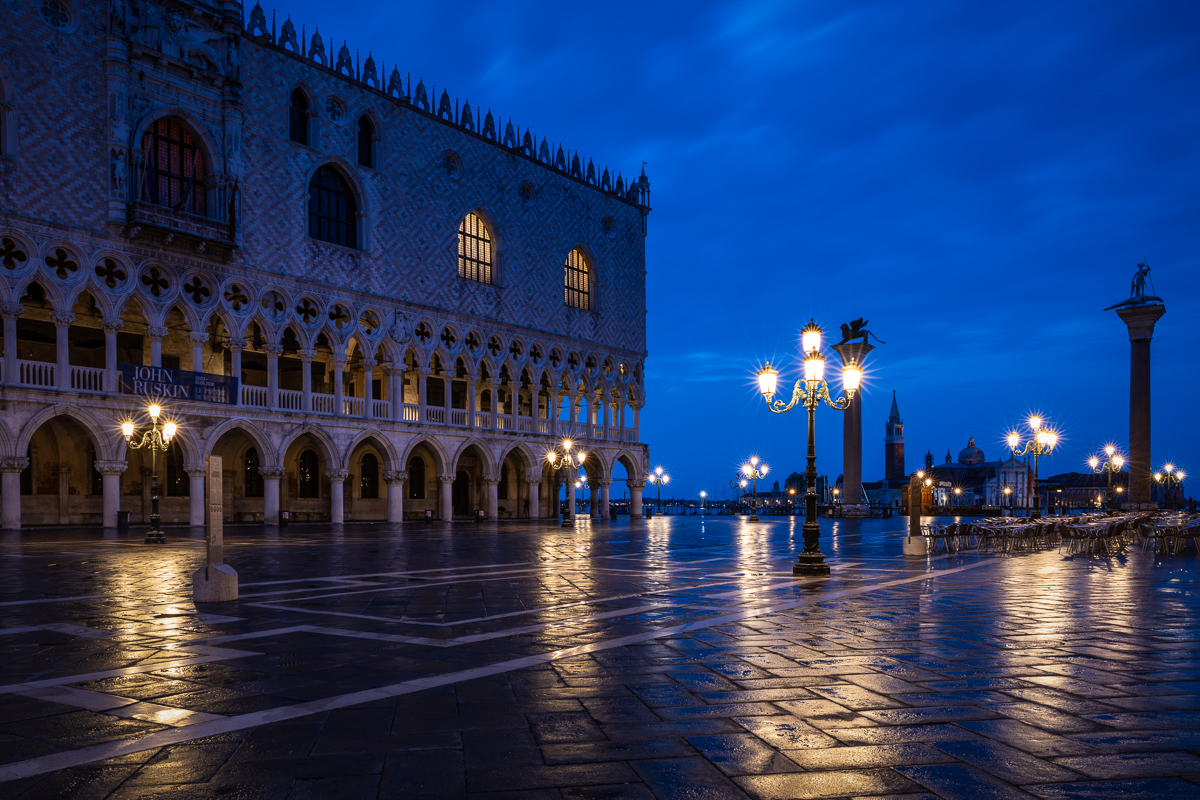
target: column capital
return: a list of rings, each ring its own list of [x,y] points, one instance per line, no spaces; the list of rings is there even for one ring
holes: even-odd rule
[[[260,466],[258,471],[261,477],[265,480],[278,480],[283,476],[285,471],[283,467],[275,466]]]
[[[593,482],[600,486],[606,487],[611,485],[614,482],[611,480],[597,480]]]
[[[497,485],[501,482],[499,478],[491,477],[484,477],[484,482],[490,486]]]
[[[405,365],[402,363],[397,363],[388,361],[390,362],[383,362],[382,369],[385,375],[391,377],[398,375],[402,375],[406,369]]]
[[[166,337],[169,331],[166,327],[151,326],[147,326],[145,330],[145,335],[152,339],[162,339]]]
[[[349,358],[345,353],[334,352],[331,357],[332,363],[339,368],[343,368],[349,359]]]
[[[456,479],[456,475],[452,474],[442,473],[438,473],[438,479],[443,483],[453,483]]]
[[[360,363],[362,368],[365,370],[373,370],[377,365],[378,367],[379,362],[373,359],[362,359]]]
[[[69,474],[71,471],[71,465],[58,464],[58,472],[61,474]]]
[[[50,315],[50,319],[57,328],[65,328],[72,324],[75,320],[75,316],[72,312],[56,311]]]
[[[331,469],[326,471],[326,475],[333,481],[345,481],[349,476],[349,471],[345,469]]]
[[[314,360],[317,354],[315,350],[304,349],[297,351],[297,353],[300,359],[304,362],[310,362]]]
[[[246,347],[246,343],[244,339],[235,337],[230,339],[227,346],[231,351],[243,351]]]
[[[0,305],[0,315],[7,319],[15,319],[24,311],[24,307],[18,303],[4,303]]]
[[[275,343],[268,343],[263,345],[263,349],[266,355],[277,358],[283,353],[283,349],[282,345]]]
[[[643,489],[647,483],[645,481],[641,481],[627,480],[626,482],[628,487],[632,489]]]
[[[1153,304],[1147,304],[1118,309],[1117,313],[1127,326],[1130,341],[1147,340],[1152,339],[1154,327],[1159,318],[1165,314],[1165,305]]]
[[[205,332],[193,332],[188,334],[186,338],[189,343],[194,344],[203,344],[208,342],[210,338],[209,334]]]
[[[30,459],[25,457],[7,457],[5,458],[0,458],[0,472],[9,473],[17,473],[21,472],[29,466]],[[101,463],[105,462],[97,462],[97,467]],[[125,462],[120,462],[123,466]]]
[[[206,466],[203,464],[184,464],[183,469],[189,477],[203,477],[206,473]]]
[[[127,462],[123,461],[98,461],[95,462],[95,469],[103,475],[108,476],[121,475],[127,468]]]
[[[402,483],[407,481],[408,477],[407,471],[391,470],[382,472],[382,479],[388,483],[393,483],[397,482]]]
[[[530,485],[541,485],[542,479],[540,476],[536,478],[527,478],[525,482]]]

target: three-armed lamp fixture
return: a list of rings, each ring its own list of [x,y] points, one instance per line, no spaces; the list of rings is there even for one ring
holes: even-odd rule
[[[1103,462],[1096,456],[1091,457],[1088,462],[1090,468],[1096,473],[1105,472],[1107,476],[1108,491],[1107,496],[1107,508],[1111,512],[1115,505],[1112,481],[1114,473],[1120,473],[1125,462],[1124,458],[1116,452],[1115,446],[1107,445],[1104,450],[1106,458]]]
[[[656,513],[661,514],[661,487],[670,483],[670,476],[662,466],[657,466],[651,473],[647,479],[651,484],[657,486],[657,506]]]
[[[819,547],[820,528],[817,518],[815,427],[815,411],[822,400],[836,410],[846,410],[861,384],[862,367],[854,360],[844,363],[842,370],[843,397],[837,400],[831,398],[824,375],[825,358],[821,353],[822,329],[811,319],[809,324],[801,331],[804,376],[795,383],[791,400],[787,403],[775,400],[779,373],[768,363],[758,373],[759,388],[771,412],[786,413],[799,403],[808,411],[808,440],[806,478],[806,518],[802,529],[804,548],[793,568],[793,574],[806,575],[829,574],[830,570]]]
[[[1177,468],[1172,463],[1167,463],[1161,472],[1156,472],[1153,477],[1155,481],[1165,485],[1167,490],[1168,500],[1168,508],[1174,510],[1175,505],[1174,500],[1175,496],[1185,477],[1184,471]],[[1176,491],[1172,492],[1172,485],[1176,487]]]
[[[150,544],[166,544],[165,535],[161,529],[161,519],[159,511],[159,483],[157,465],[157,452],[161,450],[165,454],[170,445],[171,440],[177,432],[177,424],[172,421],[165,421],[160,429],[159,420],[162,413],[161,406],[152,403],[146,410],[151,422],[151,428],[143,434],[139,440],[135,442],[135,427],[133,421],[126,421],[121,424],[122,433],[130,449],[149,448],[152,456],[151,487],[152,510],[150,520],[151,526],[143,543]]]
[[[564,439],[561,444],[562,452],[552,449],[546,453],[547,462],[553,470],[561,469],[563,473],[563,483],[568,487],[566,503],[562,513],[561,527],[569,527],[573,526],[574,508],[574,494],[570,487],[572,471],[582,467],[587,457],[586,452],[580,451],[572,454],[571,449],[574,443],[569,439]]]
[[[758,521],[757,510],[757,498],[756,481],[760,478],[765,478],[770,468],[756,456],[752,456],[741,468],[742,474],[752,482],[753,503],[752,508],[752,513],[748,521]]]
[[[1037,519],[1041,518],[1040,505],[1040,498],[1038,492],[1039,466],[1039,460],[1042,455],[1049,455],[1057,443],[1058,434],[1045,426],[1041,416],[1033,415],[1028,420],[1028,425],[1033,435],[1021,450],[1021,435],[1015,431],[1010,432],[1007,437],[1007,443],[1014,457],[1022,456],[1032,453],[1034,457],[1034,467],[1032,488],[1033,492],[1033,505],[1031,518]]]

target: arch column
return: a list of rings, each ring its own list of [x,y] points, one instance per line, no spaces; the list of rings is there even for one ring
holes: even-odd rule
[[[302,403],[301,407],[304,412],[312,412],[312,363],[317,353],[313,350],[301,350],[297,352],[302,362]]]
[[[187,340],[192,346],[192,371],[199,373],[204,372],[203,356],[203,345],[209,341],[209,334],[205,332],[193,332],[188,334]]]
[[[331,362],[334,367],[333,385],[334,393],[334,414],[340,416],[344,415],[344,391],[343,387],[344,373],[344,369],[347,359],[344,353],[335,352],[332,357]]]
[[[577,392],[573,392],[568,395],[567,399],[568,407],[569,435],[572,439],[576,438],[577,434],[578,423],[577,419],[578,413],[578,402],[579,396]]]
[[[232,338],[228,344],[231,354],[231,376],[237,380],[238,384],[238,388],[234,404],[236,406],[242,406],[242,352],[245,347],[245,340],[238,338]]]
[[[475,378],[469,375],[467,379],[467,411],[468,428],[476,428],[476,410],[477,406],[476,397],[477,382]]]
[[[589,481],[589,516],[594,519],[601,519],[599,498],[600,487],[597,483]]]
[[[440,515],[440,519],[447,522],[452,520],[453,507],[452,500],[452,485],[455,479],[455,474],[438,474],[440,488],[439,493]]]
[[[205,523],[205,513],[206,503],[204,482],[207,469],[202,465],[184,465],[183,469],[189,478],[189,497],[190,527],[203,527]]]
[[[127,463],[123,461],[95,461],[95,467],[102,477],[102,529],[113,529],[117,527],[117,516],[120,509],[120,477],[127,468]],[[4,502],[5,511],[7,514],[7,502]],[[192,487],[194,494],[194,481]]]
[[[600,493],[600,503],[598,511],[599,520],[609,519],[610,507],[610,494],[611,480],[599,481]]]
[[[427,380],[429,372],[427,368],[423,366],[417,366],[418,392],[418,422],[424,424],[427,420],[427,416],[426,412],[427,404],[427,398],[426,394],[427,386]]]
[[[21,472],[29,466],[30,460],[24,457],[12,457],[0,459],[0,529],[21,529],[21,510],[20,477]],[[115,512],[113,520],[115,525]]]
[[[382,476],[387,485],[387,520],[390,524],[403,522],[403,508],[404,490],[407,479],[407,471],[385,471]]]
[[[548,421],[547,430],[547,434],[553,437],[558,437],[557,406],[557,391],[554,387],[550,387],[547,398],[547,417]]]
[[[499,478],[485,477],[484,480],[487,487],[486,514],[487,519],[494,520],[498,518],[498,490]]]
[[[497,429],[497,419],[499,404],[499,398],[498,393],[499,383],[489,379],[488,386],[491,400],[490,404],[489,421],[489,429],[493,431]]]
[[[349,475],[348,470],[327,470],[327,475],[330,480],[330,509],[331,523],[340,524],[344,522],[344,483]]]
[[[267,357],[268,407],[272,409],[278,409],[278,393],[279,381],[278,360],[283,351],[282,345],[273,343],[264,344],[263,349]]]
[[[382,368],[387,381],[391,420],[400,422],[403,418],[403,380],[404,366],[392,362],[386,362]]]
[[[69,476],[71,472],[71,466],[59,463],[58,468],[59,477],[58,484],[59,525],[65,525],[69,524],[69,508],[70,504],[69,481]]]
[[[540,518],[540,500],[539,493],[541,482],[540,476],[537,480],[531,479],[527,480],[530,517],[532,519]]]
[[[23,310],[23,306],[17,303],[4,303],[0,308],[0,313],[3,317],[4,358],[3,375],[4,382],[15,385],[19,384],[19,372],[17,346],[16,322]]]
[[[363,359],[361,362],[364,389],[363,393],[364,403],[364,408],[363,417],[369,419],[374,418],[374,414],[373,403],[374,399],[373,392],[373,372],[378,362],[371,359]]]
[[[161,346],[162,340],[168,335],[168,329],[164,327],[154,326],[147,326],[145,336],[150,340],[151,354],[151,367],[161,368]]]
[[[278,525],[280,508],[280,481],[285,471],[283,467],[267,467],[259,466],[259,473],[263,480],[264,515],[263,522],[268,525]]]
[[[641,405],[632,405],[633,413],[633,441],[640,442],[640,411]]]
[[[102,323],[105,339],[105,391],[112,393],[119,392],[120,374],[120,366],[118,362],[117,345],[117,335],[123,326],[123,320],[119,319],[105,318]],[[6,362],[5,369],[9,367]]]
[[[639,519],[643,517],[643,504],[642,506],[644,482],[627,481],[627,485],[630,493],[630,515],[631,519]]]
[[[56,367],[55,382],[57,389],[70,389],[69,352],[69,327],[75,320],[75,314],[68,312],[57,311],[51,314],[50,318],[56,328]]]

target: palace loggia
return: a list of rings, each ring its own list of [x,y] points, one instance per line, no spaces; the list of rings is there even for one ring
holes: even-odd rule
[[[150,453],[127,448],[119,424],[129,418],[145,429],[147,403],[156,395],[180,429],[159,467],[164,522],[203,524],[205,456],[222,456],[226,520],[276,522],[282,508],[298,520],[401,520],[431,512],[436,519],[555,515],[560,477],[546,464],[546,451],[566,437],[585,450],[593,513],[605,514],[613,481],[627,486],[637,514],[649,454],[639,435],[639,411],[645,403],[645,246],[650,182],[625,176],[469,101],[349,46],[328,47],[317,31],[234,2],[20,0],[7,6],[0,34],[0,274],[3,356],[0,373],[0,503],[3,525],[116,524],[119,510],[142,522],[150,509]]]

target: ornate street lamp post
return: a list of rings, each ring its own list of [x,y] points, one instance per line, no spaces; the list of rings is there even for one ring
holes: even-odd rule
[[[658,466],[648,477],[649,482],[657,487],[657,492],[656,513],[661,515],[661,490],[662,486],[668,484],[670,480],[669,475],[662,466]]]
[[[1119,473],[1124,463],[1124,458],[1116,452],[1116,448],[1112,445],[1107,445],[1105,449],[1106,460],[1102,463],[1098,457],[1092,456],[1087,463],[1094,473],[1107,472],[1107,509],[1110,513],[1114,510],[1115,504],[1112,482],[1114,473]]]
[[[768,466],[759,460],[756,456],[752,456],[750,460],[742,466],[741,471],[744,476],[752,482],[752,511],[749,521],[758,521],[757,510],[757,496],[756,483],[757,479],[765,477],[768,472]]]
[[[172,421],[165,421],[160,430],[159,423],[162,408],[156,404],[151,404],[146,410],[151,420],[151,428],[143,434],[139,440],[135,443],[135,426],[130,420],[121,424],[122,432],[130,449],[149,448],[152,456],[151,487],[152,510],[150,520],[151,529],[147,532],[144,544],[166,544],[165,535],[161,529],[161,520],[159,510],[159,483],[157,467],[157,452],[161,450],[165,454],[173,437],[177,430],[177,425]]]
[[[587,457],[585,452],[571,453],[573,442],[565,438],[562,443],[562,454],[553,449],[547,452],[546,457],[551,469],[561,469],[563,473],[563,482],[566,487],[571,502],[563,509],[561,527],[571,527],[573,523],[573,504],[574,497],[570,489],[571,474],[572,470],[582,467]]]
[[[1175,468],[1173,464],[1167,463],[1161,472],[1156,472],[1153,477],[1155,481],[1166,485],[1168,505],[1168,509],[1175,510],[1174,498],[1175,494],[1171,488],[1173,483],[1177,490],[1181,485],[1185,476],[1184,472]]]
[[[1019,452],[1021,437],[1016,431],[1010,432],[1007,437],[1007,442],[1014,457],[1024,456],[1031,453],[1034,455],[1033,490],[1031,519],[1041,519],[1040,500],[1038,490],[1039,468],[1039,460],[1042,455],[1049,455],[1057,443],[1057,433],[1043,426],[1043,421],[1040,416],[1034,415],[1029,418],[1028,424],[1033,433],[1031,439]]]
[[[773,401],[776,392],[778,373],[768,364],[758,373],[759,387],[771,412],[784,414],[800,402],[807,411],[808,423],[808,439],[806,477],[806,520],[803,526],[804,549],[793,568],[793,573],[801,575],[829,574],[830,570],[819,547],[820,528],[817,519],[815,427],[815,410],[822,399],[832,408],[843,411],[848,408],[859,387],[862,371],[856,361],[843,364],[842,379],[845,396],[835,401],[830,397],[824,375],[825,358],[820,354],[822,330],[813,320],[802,330],[802,348],[804,355],[804,377],[795,383],[791,401],[785,405],[782,401]]]

